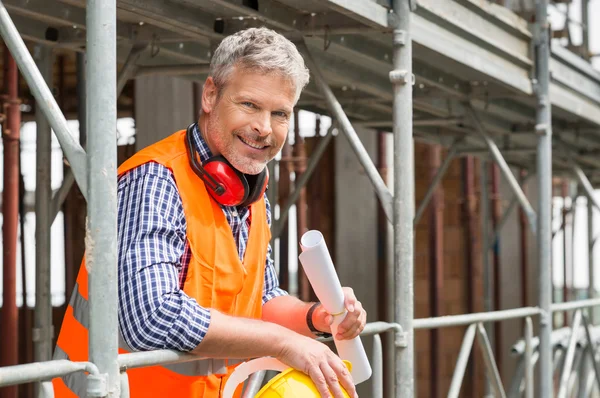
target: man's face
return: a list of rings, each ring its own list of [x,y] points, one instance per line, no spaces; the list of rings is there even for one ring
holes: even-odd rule
[[[289,80],[275,74],[263,74],[234,68],[226,85],[221,88],[220,97],[211,77],[207,79],[203,93],[203,110],[206,115],[204,137],[214,155],[221,154],[238,170],[246,174],[257,174],[262,171],[268,162],[274,158],[285,142],[294,105],[295,89]]]

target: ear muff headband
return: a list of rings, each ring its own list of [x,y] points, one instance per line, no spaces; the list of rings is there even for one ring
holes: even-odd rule
[[[206,173],[204,169],[197,159],[193,144],[192,134],[193,124],[187,128],[186,135],[186,145],[189,162],[191,167],[195,173],[206,185],[208,189],[218,195],[223,195],[225,188],[223,185],[216,181],[214,177]]]
[[[246,176],[247,179],[251,177],[255,180],[250,184],[252,188],[249,193],[248,198],[240,205],[243,207],[248,206],[253,203],[261,199],[267,189],[269,177],[268,168],[265,168],[262,172],[255,176]]]
[[[186,134],[186,144],[189,162],[191,167],[194,172],[205,184],[210,195],[220,204],[226,206],[241,206],[246,207],[261,199],[267,189],[269,176],[267,167],[257,175],[245,175],[236,169],[222,156],[215,156],[200,164],[197,158],[193,143],[193,136],[192,138],[194,123],[188,127]]]

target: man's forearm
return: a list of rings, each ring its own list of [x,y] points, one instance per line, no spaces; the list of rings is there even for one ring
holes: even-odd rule
[[[306,315],[312,304],[313,303],[306,303],[292,296],[280,296],[269,300],[263,307],[262,319],[265,321],[275,323],[285,327],[305,336],[311,337],[315,337],[308,327],[306,320]]]
[[[277,357],[283,348],[283,341],[293,336],[293,332],[280,325],[260,320],[229,316],[211,309],[211,320],[207,333],[202,341],[191,353],[214,358],[243,358],[269,356]]]

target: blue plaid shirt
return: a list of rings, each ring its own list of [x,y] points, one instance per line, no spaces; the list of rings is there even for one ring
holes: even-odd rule
[[[188,351],[193,349],[204,339],[211,320],[209,309],[201,307],[195,300],[184,293],[182,289],[191,255],[186,235],[186,221],[180,196],[171,171],[156,163],[147,163],[131,170],[118,179],[118,229],[119,327],[124,340],[133,350],[169,349]],[[249,231],[249,208],[221,207],[230,226],[237,246],[240,259],[244,257]],[[288,294],[278,287],[278,280],[271,256],[270,244],[268,250],[262,304],[273,298]],[[210,150],[202,138],[196,124],[194,128],[194,143],[202,161],[211,157]],[[268,223],[271,223],[270,205],[265,195]]]

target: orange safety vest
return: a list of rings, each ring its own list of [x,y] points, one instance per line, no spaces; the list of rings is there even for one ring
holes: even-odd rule
[[[233,316],[260,319],[262,314],[262,300],[266,255],[271,234],[268,226],[264,198],[253,204],[250,209],[252,222],[243,262],[239,258],[238,252],[231,229],[220,206],[210,197],[202,181],[189,166],[185,143],[185,130],[181,130],[161,141],[144,149],[125,162],[118,170],[119,175],[147,162],[157,162],[172,170],[182,200],[187,226],[187,239],[191,250],[191,258],[183,288],[184,292],[204,307],[212,308]],[[178,364],[157,366],[127,370],[131,398],[145,397],[219,398],[226,380],[240,360],[205,359],[197,361]],[[74,361],[88,361],[88,276],[84,262],[82,262],[75,287],[65,314],[55,351],[54,359],[68,359]],[[81,372],[52,380],[56,398],[86,396],[86,375]],[[119,335],[119,354],[132,351]],[[241,386],[236,393],[236,397],[241,396]]]

